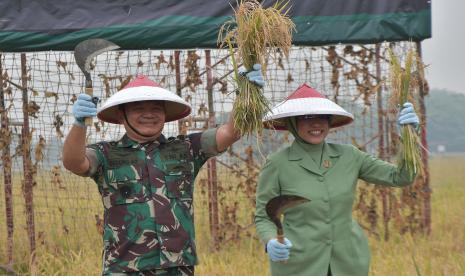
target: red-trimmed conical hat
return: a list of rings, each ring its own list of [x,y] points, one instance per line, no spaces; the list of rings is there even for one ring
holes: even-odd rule
[[[328,99],[316,90],[306,84],[303,84],[294,92],[283,101],[274,106],[271,111],[264,117],[265,127],[269,128],[273,127],[278,130],[287,130],[285,118],[303,115],[331,115],[330,127],[339,127],[351,123],[353,120],[353,115],[342,108],[342,107]]]
[[[132,102],[143,101],[165,101],[165,106],[166,122],[174,121],[185,117],[189,115],[191,111],[190,105],[180,97],[174,93],[163,88],[157,83],[149,79],[145,76],[139,75],[122,89],[110,97],[106,101],[99,109],[96,116],[101,120],[106,122],[118,124],[122,123],[116,112],[119,105]]]

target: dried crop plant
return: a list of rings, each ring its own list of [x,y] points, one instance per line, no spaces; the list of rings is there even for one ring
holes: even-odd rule
[[[240,131],[241,135],[247,134],[248,135],[255,133],[262,134],[262,119],[266,112],[270,111],[270,105],[260,87],[252,83],[244,76],[240,74],[238,70],[239,63],[235,59],[233,47],[237,47],[240,60],[247,71],[251,70],[254,64],[261,64],[263,73],[266,69],[266,60],[273,55],[279,50],[283,52],[286,57],[288,56],[292,40],[292,35],[295,25],[287,15],[289,10],[288,1],[278,1],[272,6],[264,9],[258,0],[245,0],[240,2],[235,10],[235,15],[233,19],[227,22],[221,27],[218,40],[221,46],[229,48],[233,65],[234,66],[235,78],[238,88],[237,98],[233,107],[233,121],[236,128]]]
[[[41,135],[39,135],[39,141],[36,145],[34,153],[35,153],[35,165],[36,165],[44,159],[45,155],[44,151],[46,146],[46,142],[45,138]]]
[[[405,102],[414,102],[414,98],[413,93],[418,86],[418,81],[417,76],[419,76],[419,66],[422,66],[422,62],[418,60],[419,58],[413,50],[409,49],[406,56],[405,62],[403,68],[399,59],[391,49],[389,52],[391,62],[390,67],[390,83],[392,95],[391,98],[391,103],[396,106],[403,106]],[[423,169],[421,155],[421,141],[418,133],[414,126],[410,124],[401,126],[400,133],[401,141],[400,145],[398,162],[400,166],[405,166],[408,172],[412,177],[417,174],[423,174]]]
[[[185,62],[184,68],[185,67],[187,71],[185,81],[183,87],[189,87],[191,91],[191,92],[195,92],[198,85],[202,84],[202,81],[200,77],[200,70],[198,65],[198,61],[199,61],[201,57],[195,52],[197,51],[191,50],[193,51],[188,51],[188,56]]]

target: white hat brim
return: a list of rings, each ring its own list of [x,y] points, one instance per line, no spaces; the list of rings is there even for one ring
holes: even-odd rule
[[[284,101],[276,105],[264,118],[265,127],[270,128],[274,128],[279,130],[283,130],[287,129],[285,121],[286,118],[304,115],[331,115],[330,127],[338,127],[349,124],[354,120],[354,116],[335,103],[325,98],[297,98]]]
[[[165,101],[165,113],[166,117],[164,121],[168,122],[178,120],[189,115],[191,111],[191,106],[179,96],[170,91],[160,87],[146,86],[139,86],[137,87],[132,87],[121,90],[116,93],[109,98],[107,100],[97,111],[97,116],[100,120],[111,123],[121,124],[122,122],[120,117],[119,119],[117,110],[119,105],[132,102],[145,101]]]

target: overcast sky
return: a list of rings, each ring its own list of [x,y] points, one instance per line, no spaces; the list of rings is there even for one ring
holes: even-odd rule
[[[465,93],[465,0],[432,0],[432,38],[422,41],[423,59],[424,63],[430,65],[426,72],[428,81],[431,88],[441,88],[456,92]]]

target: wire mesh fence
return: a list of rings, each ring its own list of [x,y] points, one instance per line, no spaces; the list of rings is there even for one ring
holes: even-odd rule
[[[103,224],[101,203],[96,185],[89,179],[75,176],[65,170],[61,163],[61,152],[64,139],[74,121],[71,110],[77,95],[84,92],[84,77],[75,63],[72,52],[36,52],[32,53],[0,53],[1,118],[2,122],[0,145],[2,151],[0,203],[0,240],[1,244],[0,263],[27,262],[23,260],[14,259],[15,251],[30,253],[38,246],[65,248],[79,247],[79,238],[91,239],[98,245]],[[394,117],[398,109],[389,105],[387,48],[391,48],[401,56],[413,43],[386,44],[372,45],[343,45],[316,47],[294,47],[288,59],[279,54],[269,61],[266,71],[267,82],[264,92],[272,104],[277,104],[303,83],[307,83],[355,115],[355,122],[351,125],[331,132],[329,141],[352,144],[383,159],[394,161],[398,142]],[[188,101],[193,107],[191,115],[179,121],[165,124],[164,135],[171,136],[205,130],[223,123],[228,119],[235,96],[235,89],[229,52],[225,50],[192,49],[188,50],[173,50],[113,51],[102,54],[92,61],[91,75],[94,86],[94,95],[103,101],[120,89],[138,74],[144,74]],[[267,154],[291,143],[292,139],[287,132],[265,131],[261,143],[257,143],[257,137],[245,137],[220,156],[211,159],[203,168],[196,180],[195,219],[207,222],[213,250],[223,244],[254,236],[253,221],[257,176]],[[428,184],[425,178],[419,178],[414,185],[399,191],[365,184],[359,185],[359,198],[355,206],[363,228],[374,235],[388,239],[390,231],[423,231],[428,228]],[[119,139],[124,133],[124,128],[96,120],[88,132],[87,143]],[[17,248],[18,241],[28,239],[28,250]]]

